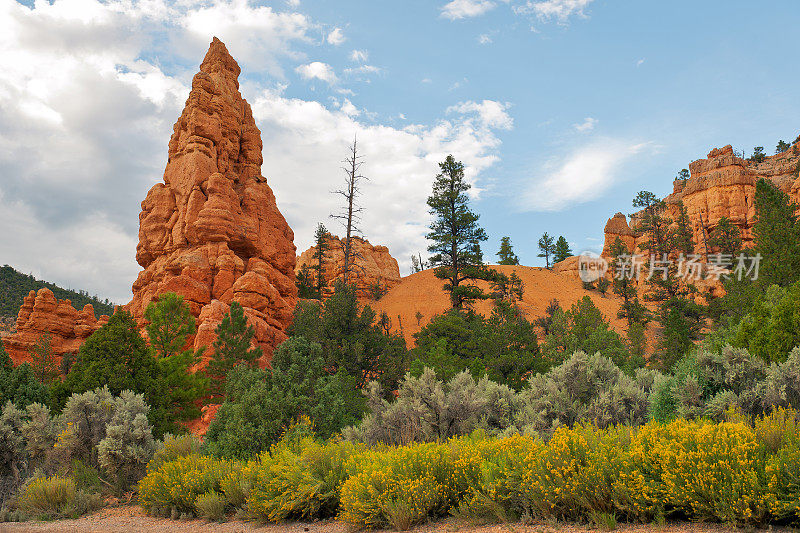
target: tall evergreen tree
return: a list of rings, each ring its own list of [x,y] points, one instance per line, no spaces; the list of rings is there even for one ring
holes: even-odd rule
[[[519,257],[514,253],[509,236],[505,236],[501,238],[500,249],[496,255],[500,258],[498,264],[503,265],[519,265]]]
[[[742,247],[741,233],[738,227],[730,222],[727,217],[723,217],[718,221],[717,225],[711,233],[708,242],[709,246],[714,250],[719,253],[730,255],[736,254]]]
[[[316,289],[316,280],[312,274],[309,266],[307,263],[302,265],[300,271],[297,276],[298,297],[304,299],[316,299],[320,297]]]
[[[188,337],[196,332],[195,320],[182,297],[173,292],[169,292],[161,295],[157,301],[152,301],[147,307],[144,314],[145,318],[149,323],[146,328],[150,344],[158,357],[168,357],[183,351]]]
[[[683,202],[679,200],[678,205],[678,215],[675,222],[676,226],[672,234],[672,247],[679,252],[687,256],[694,252],[694,247],[693,234],[687,210]]]
[[[322,223],[319,223],[315,232],[315,250],[312,257],[316,260],[316,264],[312,267],[315,271],[316,283],[316,292],[318,298],[322,298],[325,285],[325,266],[326,256],[330,234]]]
[[[775,153],[778,154],[787,151],[791,146],[790,144],[782,140],[780,140],[777,144]]]
[[[211,390],[213,394],[220,395],[224,390],[224,385],[227,374],[239,363],[254,367],[262,355],[262,351],[259,347],[251,348],[252,340],[255,334],[254,326],[248,324],[242,307],[238,302],[232,301],[229,311],[215,330],[217,337],[212,346],[213,353],[206,369],[206,373],[211,379]]]
[[[559,236],[555,244],[554,254],[553,259],[553,264],[558,263],[570,257],[573,253],[567,241],[563,236]]]
[[[753,229],[753,233],[756,249],[762,256],[759,272],[759,284],[763,286],[774,284],[782,286],[789,286],[800,277],[800,233],[794,211],[795,206],[791,204],[787,195],[770,182],[762,178],[756,184],[755,206],[756,210],[756,223]]]
[[[431,213],[435,218],[426,237],[433,243],[427,248],[432,254],[429,262],[436,268],[435,273],[438,278],[446,281],[444,289],[450,293],[453,309],[461,309],[475,300],[487,297],[477,285],[465,282],[488,278],[488,271],[484,266],[480,242],[487,240],[486,232],[478,225],[479,216],[471,211],[468,204],[469,200],[466,192],[472,187],[464,180],[464,166],[449,154],[445,160],[439,164],[441,172],[436,176],[432,194],[427,201]]]
[[[555,254],[556,248],[553,237],[546,232],[539,238],[538,245],[540,252],[537,257],[545,258],[546,264],[546,268],[550,269],[551,263],[551,257]]]

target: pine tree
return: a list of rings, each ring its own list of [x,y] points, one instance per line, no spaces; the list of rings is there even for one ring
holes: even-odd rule
[[[316,292],[318,298],[322,298],[325,285],[325,269],[326,253],[328,249],[328,245],[330,234],[322,223],[319,223],[315,232],[315,250],[312,257],[316,260],[316,264],[312,267],[315,271],[316,281]]]
[[[558,263],[572,256],[573,253],[567,241],[563,236],[559,236],[555,244],[554,254],[553,261],[554,264]]]
[[[158,300],[150,302],[146,308],[144,316],[149,323],[146,328],[150,344],[158,357],[168,357],[182,351],[186,344],[187,338],[196,332],[195,320],[183,298],[175,293],[169,292],[159,296]]]
[[[298,297],[304,299],[317,299],[321,296],[316,292],[316,282],[311,272],[311,269],[307,263],[302,265],[297,277]]]
[[[764,150],[763,146],[754,147],[753,153],[750,160],[756,163],[760,163],[763,162],[766,156]]]
[[[411,255],[411,269],[412,273],[417,273],[421,271],[421,268],[419,260],[416,255]]]
[[[614,276],[612,280],[612,291],[622,298],[623,302],[618,313],[618,318],[626,318],[628,323],[629,327],[634,324],[647,322],[647,316],[646,309],[641,304],[638,299],[638,292],[636,286],[636,280],[621,274],[621,257],[631,253],[619,237],[617,237],[610,248],[609,252],[612,258],[611,271]]]
[[[51,383],[58,375],[58,371],[52,346],[52,335],[49,333],[45,333],[39,336],[30,350],[31,361],[31,368],[37,380],[41,383],[46,385]]]
[[[756,249],[762,256],[759,272],[759,284],[766,286],[773,284],[784,286],[790,285],[800,277],[800,233],[794,211],[794,205],[791,204],[787,195],[766,179],[759,179],[756,185],[755,203],[757,220],[753,232]]]
[[[248,324],[242,307],[238,302],[232,301],[229,311],[215,330],[217,337],[213,344],[213,353],[206,369],[206,373],[211,379],[211,389],[213,393],[219,395],[224,391],[224,385],[227,374],[239,363],[254,367],[262,355],[262,351],[259,347],[251,348],[252,340],[255,334],[254,326]]]
[[[676,220],[676,227],[671,235],[672,241],[672,246],[679,252],[687,256],[694,253],[694,245],[692,229],[687,210],[682,201],[679,201],[677,205],[678,207],[678,216]]]
[[[712,231],[708,243],[711,248],[722,254],[733,255],[737,253],[742,247],[741,233],[738,227],[730,222],[727,217],[721,217],[716,226]]]
[[[690,177],[690,172],[689,170],[684,168],[679,171],[676,177],[676,180],[685,181],[689,179]]]
[[[519,265],[519,258],[514,252],[510,241],[510,237],[505,236],[501,238],[500,249],[496,255],[500,258],[498,264],[503,265]]]
[[[777,144],[775,153],[778,154],[786,151],[790,148],[790,144],[782,140],[779,140],[778,144]]]
[[[480,242],[487,240],[486,232],[478,225],[479,216],[469,209],[467,192],[471,187],[464,179],[464,168],[462,163],[455,161],[451,154],[439,165],[441,172],[436,176],[432,194],[427,201],[431,213],[435,218],[426,237],[433,243],[427,248],[432,254],[429,262],[436,268],[435,273],[438,278],[447,281],[443,288],[450,293],[453,309],[461,309],[475,300],[487,298],[482,290],[473,284],[463,283],[480,279],[487,279],[488,271],[484,266]]]
[[[641,246],[652,254],[659,256],[667,254],[671,251],[669,228],[672,222],[669,218],[663,216],[665,205],[664,201],[657,198],[652,192],[646,191],[640,191],[633,201],[633,207],[642,209],[642,213],[634,229],[639,233],[648,235],[648,240],[644,242]]]
[[[537,256],[545,258],[546,264],[546,268],[550,269],[551,263],[550,258],[555,254],[556,248],[553,237],[549,236],[546,231],[539,240],[538,245],[540,252]]]
[[[357,200],[361,192],[360,187],[360,182],[368,178],[360,173],[360,169],[363,164],[363,157],[358,155],[357,141],[355,138],[343,163],[345,175],[345,189],[334,191],[345,199],[345,204],[340,214],[332,214],[331,218],[339,219],[345,231],[345,235],[341,244],[343,253],[343,267],[342,276],[345,284],[350,284],[350,275],[354,266],[355,255],[352,245],[352,238],[361,233],[358,223],[360,222],[360,214],[363,210]]]

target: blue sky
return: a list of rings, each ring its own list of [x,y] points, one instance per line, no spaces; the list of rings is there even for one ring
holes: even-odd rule
[[[800,75],[793,59],[799,43],[800,7],[796,2],[667,2],[580,0],[331,1],[251,2],[241,0],[130,1],[58,0],[37,3],[0,0],[0,226],[0,262],[71,287],[81,287],[124,304],[139,268],[135,262],[139,203],[151,186],[161,180],[169,137],[211,36],[219,36],[242,66],[241,87],[263,132],[265,165],[262,169],[295,233],[299,252],[307,248],[318,220],[338,230],[327,214],[336,209],[336,198],[329,194],[342,179],[338,164],[350,139],[357,133],[367,156],[364,233],[373,243],[387,244],[406,272],[410,253],[424,251],[427,216],[424,203],[439,162],[448,152],[465,162],[477,193],[473,205],[490,236],[483,253],[492,260],[501,236],[509,235],[524,265],[540,265],[536,243],[542,232],[566,236],[576,252],[600,249],[604,222],[617,211],[631,213],[631,198],[642,188],[666,195],[676,172],[713,148],[729,144],[748,153],[761,144],[771,154],[778,139],[792,141],[800,131],[800,110],[795,99]]]

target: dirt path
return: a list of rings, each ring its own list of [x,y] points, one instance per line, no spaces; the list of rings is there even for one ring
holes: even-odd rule
[[[82,533],[240,533],[255,531],[270,533],[350,533],[348,525],[334,521],[261,525],[253,522],[231,521],[223,523],[211,523],[201,520],[173,520],[149,517],[137,506],[104,509],[92,515],[73,520],[62,520],[50,522],[0,523],[0,533],[37,532]],[[508,524],[477,525],[452,519],[421,525],[413,533],[449,533],[460,531],[475,533],[596,533],[598,530],[582,525],[568,523]],[[616,531],[624,533],[732,533],[737,530],[722,525],[676,522],[660,527],[643,524],[620,524]],[[772,532],[789,531],[784,528],[773,528]]]

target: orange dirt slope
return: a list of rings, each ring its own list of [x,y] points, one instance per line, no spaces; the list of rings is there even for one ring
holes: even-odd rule
[[[609,321],[614,329],[624,336],[626,329],[626,320],[616,318],[620,305],[620,300],[609,290],[604,298],[598,291],[588,291],[584,289],[580,280],[572,274],[555,272],[539,267],[494,265],[490,267],[508,275],[515,271],[524,283],[524,295],[520,306],[529,321],[544,315],[546,307],[552,299],[557,299],[564,310],[569,308],[585,296],[589,296]],[[436,278],[431,268],[402,278],[400,282],[379,300],[368,303],[378,314],[385,311],[391,320],[392,330],[398,332],[402,322],[402,330],[409,348],[414,346],[414,334],[427,324],[433,316],[443,313],[450,308],[449,294],[442,289],[444,281]],[[475,302],[474,310],[487,317],[491,313],[493,305],[491,300]],[[490,284],[483,282],[477,284],[488,291]],[[418,325],[415,315],[418,311],[423,315]]]

